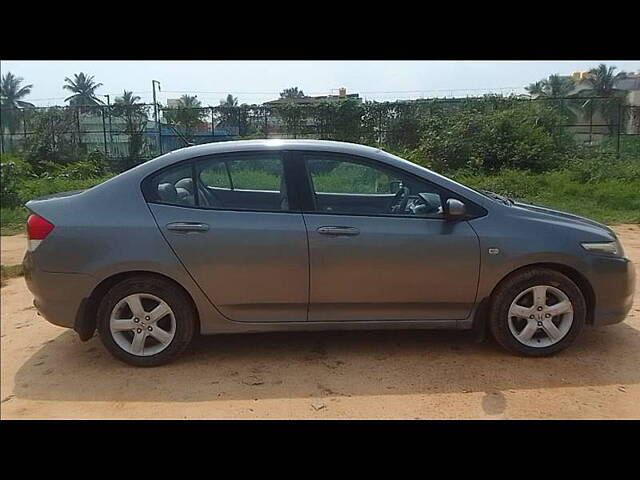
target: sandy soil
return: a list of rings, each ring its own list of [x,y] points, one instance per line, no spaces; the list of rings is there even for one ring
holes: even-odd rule
[[[2,289],[1,341],[1,418],[408,418],[640,418],[640,278],[634,307],[624,323],[598,329],[588,328],[573,346],[555,357],[539,359],[520,358],[504,352],[492,342],[476,343],[465,333],[431,331],[295,333],[202,337],[175,364],[153,369],[136,369],[117,362],[105,351],[97,337],[83,344],[73,332],[49,324],[36,315],[23,279],[17,277]],[[616,226],[629,256],[640,266],[640,225]],[[5,245],[13,245],[3,236],[3,263]]]
[[[27,238],[25,234],[18,234],[20,235],[4,236],[0,236],[0,247],[1,245],[0,262],[3,265],[10,265],[21,264],[27,244]]]

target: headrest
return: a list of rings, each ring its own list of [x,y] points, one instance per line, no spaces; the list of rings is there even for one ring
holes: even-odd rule
[[[163,183],[158,185],[158,192],[159,196],[162,201],[172,203],[176,202],[177,198],[177,193],[176,189],[174,185],[170,183]]]
[[[183,199],[190,196],[191,195],[189,191],[185,188],[177,187],[176,190],[177,196],[182,199]]]
[[[184,178],[175,183],[176,188],[182,188],[187,189],[189,193],[193,194],[194,192],[193,186],[193,182],[192,178]]]

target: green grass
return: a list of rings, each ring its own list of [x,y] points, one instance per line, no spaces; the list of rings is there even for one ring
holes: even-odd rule
[[[22,265],[14,265],[10,266],[0,265],[0,285],[3,287],[8,279],[18,277],[23,275]]]
[[[22,207],[12,208],[3,208],[0,209],[0,235],[13,235],[24,232],[28,213],[26,209]]]
[[[464,184],[477,189],[484,189],[507,195],[521,201],[565,211],[586,217],[607,224],[630,223],[640,223],[640,177],[633,179],[612,179],[588,182],[577,181],[571,171],[560,171],[537,174],[514,170],[504,170],[498,174],[492,175],[480,174],[476,175],[462,174],[452,174],[451,177]]]

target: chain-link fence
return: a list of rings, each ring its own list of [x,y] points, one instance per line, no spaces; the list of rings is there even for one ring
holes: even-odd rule
[[[402,102],[360,102],[352,100],[318,103],[275,102],[270,104],[232,107],[172,108],[146,104],[50,107],[16,109],[2,108],[0,146],[2,153],[30,152],[36,155],[41,151],[67,158],[74,158],[98,150],[107,157],[115,170],[123,170],[156,156],[188,145],[251,138],[313,138],[356,142],[379,146],[394,144],[410,146],[416,142],[421,120],[446,113],[457,108],[469,108],[487,111],[522,102],[544,102],[563,114],[564,122],[560,127],[572,134],[577,144],[605,146],[611,153],[619,155],[628,140],[640,135],[640,106],[632,106],[617,98],[599,97],[538,99],[488,96],[480,98],[419,100]]]

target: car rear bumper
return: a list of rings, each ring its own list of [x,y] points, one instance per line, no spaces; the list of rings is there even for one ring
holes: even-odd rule
[[[594,274],[591,279],[595,295],[595,308],[593,318],[593,326],[600,326],[618,323],[623,321],[633,304],[635,289],[636,272],[633,263],[627,258],[603,257],[594,258],[593,265]]]
[[[28,288],[34,296],[34,305],[40,314],[50,323],[67,328],[74,328],[85,298],[89,297],[94,283],[93,279],[90,275],[75,273],[56,273],[43,271],[36,266],[31,253],[27,252],[23,261],[23,268],[25,280]]]

